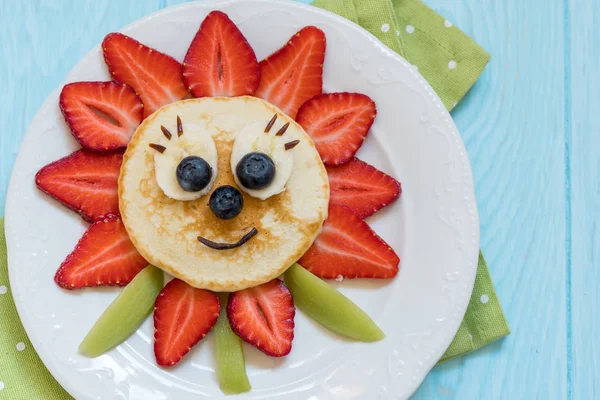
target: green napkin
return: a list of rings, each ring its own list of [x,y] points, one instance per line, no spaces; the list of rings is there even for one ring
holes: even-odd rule
[[[42,363],[29,340],[18,316],[11,293],[8,274],[7,254],[4,227],[4,219],[0,217],[0,399],[17,400],[42,399],[46,400],[63,399],[70,399],[69,395],[55,380]]]
[[[489,54],[465,34],[419,0],[316,0],[312,4],[340,15],[360,25],[415,66],[441,98],[445,106],[450,110],[455,106],[477,80],[490,58]],[[439,362],[441,363],[475,350],[510,333],[509,329],[495,292],[483,254],[480,251],[477,273],[474,288],[466,314],[453,341]]]
[[[453,108],[478,78],[489,59],[489,55],[467,36],[418,0],[316,0],[314,5],[336,13],[362,26],[378,37],[381,41],[415,65],[436,91],[448,109]],[[70,397],[54,379],[37,356],[20,322],[11,294],[8,276],[3,219],[0,219],[0,399],[69,399]],[[492,283],[483,255],[480,253],[477,275],[473,292],[466,315],[454,340],[440,361],[440,363],[477,349],[510,333]]]

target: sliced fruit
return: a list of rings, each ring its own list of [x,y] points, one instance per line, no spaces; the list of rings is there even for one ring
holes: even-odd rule
[[[211,11],[203,21],[188,50],[183,63],[183,79],[185,84],[194,97],[239,96],[252,94],[258,86],[260,79],[260,71],[255,53],[241,32],[225,13],[218,11]]]
[[[282,135],[276,135],[277,130],[273,129],[271,134],[265,134],[265,124],[269,125],[264,120],[254,122],[247,125],[238,133],[234,142],[230,158],[230,166],[236,183],[241,190],[253,197],[265,200],[284,191],[294,169],[295,151],[286,150],[286,143],[294,142]],[[285,132],[287,124],[283,124],[281,129]]]
[[[81,353],[89,357],[97,357],[122,343],[134,333],[152,311],[156,297],[162,288],[164,281],[163,272],[154,266],[148,265],[120,293],[102,314],[85,337],[79,347]]]
[[[367,135],[376,115],[376,105],[368,96],[357,93],[329,93],[315,96],[302,105],[297,114],[296,120],[312,138],[319,153],[324,163],[335,165],[342,164],[350,160],[358,151]]]
[[[73,134],[83,147],[95,151],[101,152],[125,148],[143,117],[143,105],[140,99],[130,87],[114,82],[76,82],[65,85],[60,95],[60,108]]]
[[[60,286],[66,289],[76,289],[93,286],[124,286],[131,282],[138,273],[148,265],[147,261],[138,253],[131,241],[120,218],[116,216],[108,216],[92,224],[84,234],[71,254],[68,255],[55,274],[55,282]]]
[[[88,222],[92,222],[107,215],[119,213],[118,198],[118,180],[122,158],[121,154],[113,154],[103,155],[85,150],[81,150],[43,167],[36,175],[36,185],[40,189],[66,206],[78,213]]]
[[[229,321],[234,332],[246,342],[256,347],[268,355],[276,357],[287,355],[291,350],[293,337],[295,309],[292,297],[289,291],[279,279],[275,279],[262,285],[236,292],[230,295],[227,310]]]
[[[218,154],[216,146],[210,132],[203,130],[198,130],[192,134],[176,134],[161,138],[157,147],[153,147],[154,159],[154,171],[157,184],[167,197],[176,200],[190,201],[195,200],[209,193],[218,174]],[[191,157],[203,164],[207,163],[208,168],[204,168],[203,178],[200,182],[196,181],[194,185],[187,184],[182,185],[182,177],[180,169],[185,166],[184,160],[189,161]],[[172,134],[167,129],[168,136]],[[157,145],[153,142],[151,146]]]
[[[400,182],[370,165],[356,158],[354,158],[342,165],[334,166],[326,166],[330,185],[330,204],[341,205],[348,207],[363,219],[373,214],[382,208],[394,202],[400,195],[402,191]]]
[[[176,175],[177,181],[182,190],[189,192],[199,192],[208,188],[212,180],[212,168],[208,162],[201,157],[193,155],[183,158],[177,166],[176,171]]]
[[[182,79],[182,65],[172,57],[144,45],[132,38],[120,33],[110,33],[105,38],[102,44],[105,61],[114,80],[131,86],[140,97],[144,105],[144,119],[162,106],[184,98],[188,93]]]
[[[225,394],[237,394],[247,392],[251,390],[251,386],[246,373],[245,362],[241,339],[233,332],[229,324],[225,307],[222,307],[221,311],[214,329],[216,348],[217,373],[220,389]],[[228,298],[228,294],[219,295],[221,304],[227,304]]]
[[[236,175],[242,186],[252,190],[260,190],[271,185],[275,177],[275,165],[272,159],[267,154],[260,152],[251,152],[243,156],[237,164],[236,167]]]
[[[321,30],[313,26],[308,26],[303,28],[298,32],[280,49],[260,62],[261,80],[255,95],[268,101],[282,109],[290,118],[295,118],[299,108],[306,101],[322,92],[322,76],[326,45],[325,35]]]
[[[158,364],[164,366],[172,366],[179,362],[191,349],[197,343],[206,336],[215,324],[219,315],[220,306],[218,296],[206,290],[191,287],[186,283],[178,279],[174,279],[165,286],[156,299],[154,317],[155,337],[154,350],[156,359]]]
[[[340,276],[344,278],[373,278],[384,279],[394,277],[398,272],[399,258],[391,247],[382,239],[361,219],[353,212],[344,206],[330,205],[328,217],[323,226],[322,231],[313,244],[298,262],[318,277],[326,279],[334,279]]]
[[[370,317],[354,303],[338,291],[298,264],[295,264],[284,273],[285,283],[291,292],[295,303],[305,314],[331,331],[352,339],[365,342],[374,342],[382,339],[386,336]]]

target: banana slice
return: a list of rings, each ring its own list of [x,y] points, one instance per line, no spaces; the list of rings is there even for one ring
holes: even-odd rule
[[[294,161],[293,151],[286,151],[285,144],[290,141],[289,136],[274,136],[280,127],[273,126],[269,133],[265,133],[265,127],[270,121],[256,121],[243,128],[236,138],[233,147],[230,162],[234,178],[238,186],[250,196],[264,200],[285,190],[288,181],[292,173]],[[275,165],[275,175],[271,184],[263,189],[248,189],[241,184],[236,173],[236,166],[245,155],[254,152],[261,152],[268,155],[273,161]]]
[[[195,200],[209,193],[218,174],[217,166],[218,164],[218,156],[216,147],[213,139],[211,135],[200,127],[192,125],[186,125],[184,134],[180,136],[174,131],[169,140],[166,136],[161,139],[160,143],[165,149],[162,153],[158,152],[154,155],[155,167],[155,174],[158,185],[168,197],[177,200],[188,201]],[[197,156],[202,158],[209,164],[212,169],[212,175],[210,183],[202,190],[195,192],[188,192],[182,189],[178,182],[176,173],[177,167],[181,161],[188,156]]]

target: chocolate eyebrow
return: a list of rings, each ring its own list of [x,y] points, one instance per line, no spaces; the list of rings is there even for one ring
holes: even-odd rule
[[[183,134],[183,129],[182,122],[179,116],[177,116],[177,129],[178,137],[181,137]]]
[[[199,235],[197,239],[203,244],[213,249],[218,250],[222,250],[233,249],[241,246],[249,240],[258,233],[257,229],[253,227],[250,231],[240,238],[239,242],[231,243],[223,243],[215,242],[200,236]]]
[[[172,136],[172,135],[169,130],[165,127],[161,125],[161,130],[165,137],[169,140],[171,140]]]
[[[276,121],[277,119],[277,114],[274,114],[274,115],[267,125],[266,126],[264,131],[265,133],[269,133],[269,132]]]
[[[155,150],[162,154],[166,149],[167,148],[163,146],[158,144],[150,143],[149,146],[150,147]]]
[[[290,150],[297,146],[300,142],[299,140],[295,140],[285,143],[285,151]]]
[[[288,121],[287,123],[283,125],[275,135],[276,136],[281,136],[285,133],[288,128],[290,124]]]

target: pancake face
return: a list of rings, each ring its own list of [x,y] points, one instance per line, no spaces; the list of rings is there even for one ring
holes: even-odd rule
[[[299,125],[274,106],[260,99],[245,96],[233,98],[205,98],[184,100],[167,105],[146,119],[138,128],[125,153],[119,181],[119,205],[123,221],[134,245],[147,261],[195,287],[228,292],[258,285],[277,277],[306,252],[318,234],[326,217],[329,199],[329,186],[326,171],[312,141]],[[293,165],[284,190],[263,200],[246,194],[237,183],[232,171],[231,155],[236,137],[246,128],[268,123],[276,113],[278,117],[270,131],[272,136],[288,121],[290,125],[276,145],[299,140],[298,144],[286,151],[293,152]],[[178,133],[177,116],[181,121],[182,134],[179,140],[196,135],[211,135],[217,151],[216,165],[212,167],[217,173],[209,193],[193,200],[175,200],[167,196],[157,183],[155,167],[156,151],[149,144],[160,144],[166,148],[165,155],[174,142],[167,139],[160,126],[163,126],[174,135]],[[230,185],[239,189],[243,196],[243,209],[235,218],[224,220],[215,216],[209,206],[210,195],[215,189],[225,185]],[[212,249],[198,240],[199,236],[218,243],[236,243],[254,227],[258,233],[240,247],[226,250]]]

